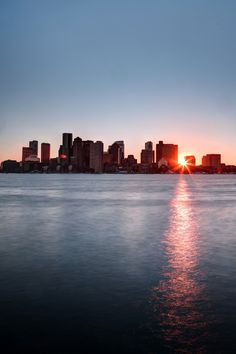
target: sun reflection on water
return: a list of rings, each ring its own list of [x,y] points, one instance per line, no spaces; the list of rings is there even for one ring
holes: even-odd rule
[[[157,287],[153,288],[153,295],[152,302],[154,306],[154,311],[155,317],[161,328],[161,335],[165,343],[171,352],[190,353],[205,353],[204,339],[207,335],[208,321],[202,309],[207,304],[207,300],[204,290],[204,283],[203,275],[199,269],[198,227],[196,218],[191,200],[191,190],[188,186],[188,179],[180,177],[176,190],[175,196],[171,203],[169,226],[164,239],[163,246],[166,257],[166,262],[162,274],[162,279]]]

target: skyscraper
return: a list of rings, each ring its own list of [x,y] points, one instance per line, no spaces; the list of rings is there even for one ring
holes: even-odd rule
[[[170,144],[164,144],[163,141],[159,141],[158,145],[157,143],[156,146],[156,160],[157,164],[161,159],[165,159],[166,160],[169,167],[175,167],[178,163],[178,145]]]
[[[63,141],[62,145],[66,148],[70,149],[72,146],[72,133],[63,133]]]
[[[118,144],[120,148],[120,162],[122,165],[125,155],[125,148],[124,141],[115,141],[114,143]]]
[[[33,154],[33,152],[31,148],[29,147],[22,147],[22,162],[25,162],[25,159],[29,157],[29,156]]]
[[[69,163],[70,163],[70,159],[72,155],[72,133],[63,133],[62,149],[61,150],[63,156],[64,154],[66,162]]]
[[[150,164],[154,163],[154,158],[153,143],[150,141],[145,143],[145,150],[144,148],[141,152],[141,164]]]
[[[41,162],[44,163],[49,163],[50,157],[50,144],[48,143],[42,143],[41,146]]]
[[[93,143],[93,141],[87,140],[88,141],[83,141],[83,171],[89,171],[90,169],[90,154],[91,146]]]
[[[72,151],[73,149],[73,163],[72,163],[77,171],[80,172],[82,171],[83,165],[83,142],[81,138],[79,137],[78,137],[74,139],[73,144]]]
[[[103,172],[103,144],[101,141],[97,141],[97,142],[91,144],[90,147],[90,168],[94,170],[94,172],[99,173]]]
[[[34,140],[29,142],[29,146],[32,150],[32,155],[34,155],[38,156],[38,141]]]
[[[149,141],[145,143],[145,150],[149,151],[153,151],[153,143],[150,141]]]
[[[119,144],[115,142],[116,143],[113,143],[110,147],[109,145],[108,151],[110,155],[111,153],[112,157],[112,163],[118,165],[122,164],[121,163],[121,148]]]

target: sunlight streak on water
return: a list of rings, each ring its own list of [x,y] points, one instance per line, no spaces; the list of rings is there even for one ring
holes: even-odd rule
[[[199,252],[198,243],[198,226],[192,203],[191,191],[188,187],[188,181],[182,177],[178,182],[175,195],[171,203],[169,225],[163,243],[164,251],[167,258],[167,262],[163,268],[162,279],[157,287],[153,288],[154,294],[153,298],[154,306],[154,312],[160,323],[161,327],[162,335],[167,345],[172,351],[184,353],[192,353],[194,348],[199,353],[206,353],[205,347],[201,345],[201,338],[207,336],[207,333],[209,324],[205,315],[200,309],[203,303],[208,301],[204,292],[205,285],[202,281],[203,276],[199,270],[198,263]]]

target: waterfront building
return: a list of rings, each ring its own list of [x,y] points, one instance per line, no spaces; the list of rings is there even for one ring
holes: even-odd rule
[[[150,141],[149,141],[145,143],[145,150],[152,151],[153,151],[153,143]]]
[[[161,158],[158,162],[157,166],[159,167],[157,168],[167,167],[168,165],[168,163],[166,159],[165,158]]]
[[[154,161],[154,151],[151,151],[143,149],[141,152],[141,159],[140,157],[141,164],[152,164]]]
[[[24,162],[26,158],[33,154],[33,152],[31,148],[29,147],[22,147],[22,162]]]
[[[22,168],[23,172],[39,172],[41,171],[41,167],[40,160],[37,156],[32,154],[33,155],[28,156],[25,160],[22,165]]]
[[[121,149],[119,145],[120,144],[114,143],[108,148],[108,153],[112,155],[112,163],[116,165],[120,165],[121,163]]]
[[[71,149],[72,147],[72,140],[73,136],[72,133],[63,133],[63,138],[62,145],[66,148]]]
[[[125,155],[125,148],[124,141],[115,141],[114,143],[118,144],[120,148],[120,162],[122,165]]]
[[[59,157],[55,157],[57,158],[51,158],[49,162],[49,171],[52,172],[57,172],[58,168],[58,165],[60,168],[60,162],[61,162]]]
[[[90,170],[90,154],[91,146],[93,143],[93,141],[89,140],[85,140],[87,141],[83,141],[83,171],[85,171],[85,172]]]
[[[137,172],[138,168],[137,159],[135,159],[134,155],[128,155],[128,157],[124,159],[123,165],[124,169],[128,172]]]
[[[81,138],[79,137],[78,137],[74,139],[72,148],[73,152],[73,163],[72,163],[75,168],[78,172],[81,172],[83,167],[83,142]]]
[[[208,154],[202,157],[202,166],[205,167],[209,167],[213,168],[220,169],[221,165],[221,154]]]
[[[44,163],[48,164],[50,160],[50,144],[48,143],[42,143],[41,146],[41,162]]]
[[[168,166],[173,168],[174,167],[178,165],[178,145],[172,144],[164,144],[163,141],[159,141],[158,145],[157,143],[156,146],[156,163],[159,164],[159,162],[161,159],[165,159],[167,162]]]
[[[20,166],[19,162],[18,162],[15,160],[6,160],[1,163],[1,166],[2,172],[9,173],[13,173],[20,172]]]
[[[70,163],[70,159],[72,155],[72,137],[73,139],[72,133],[63,133],[62,139],[61,154],[62,155],[64,155],[67,163],[69,164]]]
[[[192,166],[196,166],[196,160],[195,156],[191,155],[187,156],[184,156],[184,160],[186,161],[187,165]]]
[[[103,152],[103,165],[111,165],[113,160],[113,155],[108,152]]]
[[[103,172],[103,144],[101,141],[97,141],[97,142],[91,144],[90,147],[90,170],[91,168],[94,172],[99,173]]]
[[[32,162],[39,163],[40,161],[40,160],[37,156],[37,155],[32,154],[30,155],[29,156],[25,158],[25,162]]]
[[[145,143],[145,150],[144,148],[141,152],[141,159],[140,157],[141,164],[150,164],[154,163],[154,158],[153,143],[150,141]]]
[[[68,156],[64,154],[64,150],[63,145],[60,145],[58,152],[58,157],[61,159],[66,159],[67,157]]]
[[[134,155],[128,155],[128,156],[125,160],[126,163],[130,166],[137,165],[137,159],[135,159]]]
[[[112,169],[113,164],[112,163],[113,159],[113,155],[108,152],[104,152],[103,155],[103,171],[106,172],[113,172],[113,167]]]
[[[31,148],[32,152],[32,154],[38,156],[38,141],[34,140],[29,142],[29,147]]]

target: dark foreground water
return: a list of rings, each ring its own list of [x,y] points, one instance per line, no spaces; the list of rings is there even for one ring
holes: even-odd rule
[[[0,344],[2,353],[224,353],[236,353],[236,176],[116,175],[2,175],[0,180]]]

